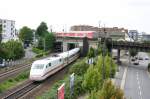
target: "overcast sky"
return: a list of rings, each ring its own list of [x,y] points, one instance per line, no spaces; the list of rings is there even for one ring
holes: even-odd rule
[[[52,24],[52,28],[56,31],[61,31],[64,27],[67,31],[71,25],[91,25],[98,26],[99,21],[100,22],[102,27],[103,26],[110,27],[123,27],[129,29],[136,29],[140,32],[145,31],[145,32],[150,34],[150,20],[149,22],[150,14],[150,0],[0,0],[0,18],[5,19],[15,20],[16,22],[16,28],[18,29],[22,27],[23,26],[27,26],[31,28],[36,29],[38,25],[39,25],[41,21],[45,21],[48,25],[49,28]]]

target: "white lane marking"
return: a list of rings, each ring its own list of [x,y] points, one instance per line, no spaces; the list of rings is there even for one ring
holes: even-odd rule
[[[139,99],[142,99],[142,93],[140,84],[139,75],[137,71],[137,80],[139,92]]]
[[[125,84],[127,74],[128,66],[126,67],[125,68],[123,76],[121,83],[121,88],[123,91]]]

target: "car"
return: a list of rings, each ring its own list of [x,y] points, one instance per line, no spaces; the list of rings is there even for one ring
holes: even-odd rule
[[[136,61],[138,58],[138,56],[135,56]]]
[[[143,60],[143,58],[141,57],[139,57],[139,60]]]
[[[117,58],[117,56],[114,56],[113,59],[116,60]]]
[[[139,65],[139,61],[137,60],[132,64],[137,65]]]
[[[149,57],[145,57],[145,60],[149,60]]]
[[[132,57],[131,61],[135,61],[134,57],[133,59]]]

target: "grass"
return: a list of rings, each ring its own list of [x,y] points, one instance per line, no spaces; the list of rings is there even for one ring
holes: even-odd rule
[[[7,90],[12,88],[17,85],[21,82],[26,80],[27,78],[28,80],[29,72],[30,71],[26,71],[22,73],[21,73],[17,76],[13,78],[11,78],[1,83],[0,84],[0,93],[1,93]]]

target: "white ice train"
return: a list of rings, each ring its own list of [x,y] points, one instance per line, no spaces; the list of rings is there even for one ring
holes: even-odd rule
[[[69,51],[64,52],[56,55],[55,56],[40,60],[34,61],[31,67],[30,74],[30,75],[29,79],[33,81],[41,81],[45,79],[49,76],[55,73],[63,68],[68,64],[72,62],[78,58],[79,57],[79,53],[80,49],[78,48],[74,48],[76,49],[73,49]]]

